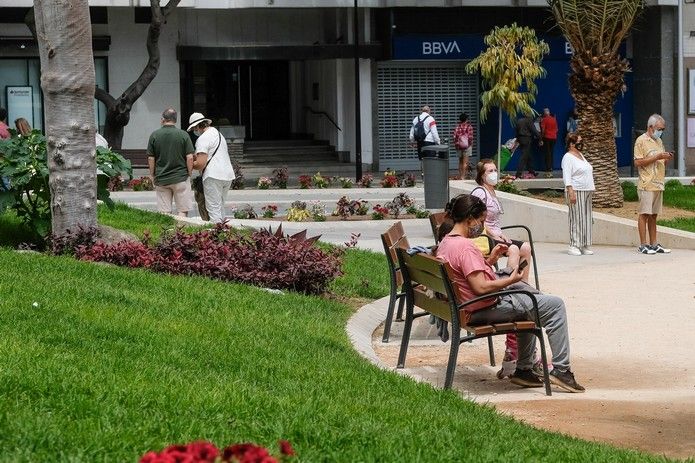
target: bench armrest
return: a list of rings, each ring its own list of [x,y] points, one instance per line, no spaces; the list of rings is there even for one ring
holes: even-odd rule
[[[493,297],[500,297],[505,295],[518,294],[522,294],[528,296],[532,304],[532,308],[531,310],[535,319],[535,323],[540,327],[540,319],[538,311],[538,303],[535,294],[527,290],[515,289],[513,290],[504,290],[486,294],[469,300],[462,303],[457,306],[458,309],[465,309],[465,307],[476,302]]]

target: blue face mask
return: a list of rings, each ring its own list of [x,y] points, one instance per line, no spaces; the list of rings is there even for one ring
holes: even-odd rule
[[[654,130],[653,134],[653,138],[656,139],[660,139],[663,133],[663,130]]]

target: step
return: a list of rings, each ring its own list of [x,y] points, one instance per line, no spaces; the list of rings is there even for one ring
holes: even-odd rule
[[[255,148],[266,147],[301,146],[326,146],[329,144],[327,140],[299,139],[285,139],[281,140],[253,141],[245,141],[245,147],[251,147]]]

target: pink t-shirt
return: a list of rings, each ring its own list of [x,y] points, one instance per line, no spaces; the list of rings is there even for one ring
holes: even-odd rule
[[[458,296],[461,302],[469,300],[478,296],[473,291],[468,282],[467,277],[476,272],[482,271],[487,280],[496,280],[496,276],[493,270],[486,262],[481,252],[470,239],[464,237],[459,235],[446,235],[437,248],[436,256],[448,262],[453,271],[453,282],[458,292]],[[466,311],[471,312],[492,306],[496,303],[496,298],[492,297],[466,307]]]
[[[487,232],[492,238],[496,238],[502,234],[501,223],[501,215],[503,212],[501,205],[498,199],[485,189],[485,187],[479,186],[474,189],[470,194],[479,198],[486,204],[487,212],[484,226]]]
[[[8,130],[8,126],[0,120],[0,139],[8,139],[12,136],[11,135]]]

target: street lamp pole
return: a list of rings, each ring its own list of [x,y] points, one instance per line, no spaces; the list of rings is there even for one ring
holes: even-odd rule
[[[684,177],[686,173],[685,165],[686,153],[686,145],[685,141],[686,137],[685,110],[685,91],[684,60],[683,55],[684,51],[683,42],[683,0],[678,0],[678,55],[677,64],[678,68],[677,72],[678,82],[677,88],[678,94],[677,103],[677,127],[678,135],[677,139],[678,163],[678,177]]]
[[[358,0],[354,0],[353,19],[354,54],[355,103],[355,157],[356,171],[355,175],[357,183],[362,177],[362,163],[361,140],[361,116],[360,93],[359,44]]]

